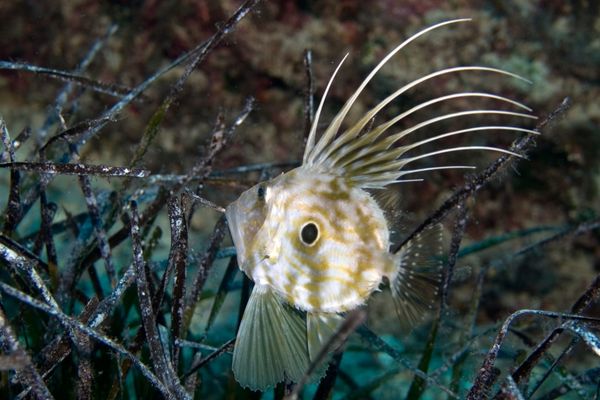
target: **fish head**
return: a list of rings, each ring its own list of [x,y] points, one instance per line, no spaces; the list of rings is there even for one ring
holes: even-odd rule
[[[288,198],[288,188],[293,187],[296,181],[296,173],[292,171],[267,181],[259,183],[241,194],[239,198],[226,208],[226,215],[237,255],[239,267],[254,280],[258,279],[252,272],[258,264],[265,263],[273,264],[277,260],[282,241],[279,233],[282,229],[281,223],[285,215],[284,208]]]

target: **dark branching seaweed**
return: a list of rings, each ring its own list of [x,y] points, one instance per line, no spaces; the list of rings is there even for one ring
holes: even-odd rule
[[[2,375],[0,394],[16,399],[70,397],[85,399],[150,398],[187,399],[204,396],[216,385],[241,398],[257,398],[261,395],[242,390],[234,381],[227,362],[219,363],[236,345],[231,326],[239,324],[253,283],[239,272],[234,248],[223,246],[228,231],[223,207],[207,199],[206,186],[223,184],[244,187],[270,175],[299,165],[294,161],[248,165],[215,171],[213,165],[255,106],[251,97],[232,120],[217,115],[206,151],[184,175],[159,175],[141,167],[166,122],[165,117],[177,104],[192,73],[259,2],[248,0],[210,37],[133,87],[93,79],[87,69],[117,30],[114,24],[91,47],[73,71],[41,67],[22,62],[0,61],[0,68],[64,80],[68,84],[59,91],[39,132],[25,129],[13,140],[4,121],[0,117],[0,169],[9,170],[9,186],[0,235],[0,368]],[[282,384],[275,389],[275,398],[299,399],[314,389],[314,400],[338,395],[348,399],[377,398],[376,390],[407,373],[413,378],[405,393],[408,400],[420,399],[429,388],[454,400],[465,395],[463,379],[471,381],[467,398],[530,399],[551,376],[561,376],[558,368],[579,343],[599,355],[598,319],[583,315],[600,294],[600,274],[566,313],[519,309],[500,326],[478,326],[476,317],[488,272],[553,244],[600,228],[600,219],[588,219],[578,224],[522,230],[461,250],[470,216],[471,198],[515,161],[504,154],[476,175],[471,176],[395,248],[395,252],[422,231],[454,214],[454,221],[448,256],[444,260],[439,310],[424,341],[410,350],[389,343],[365,325],[366,311],[361,308],[349,313],[297,385]],[[149,119],[127,166],[94,165],[79,161],[81,149],[119,119],[121,112],[133,103],[146,104],[148,88],[176,67],[183,69]],[[550,231],[551,235],[479,269],[469,313],[461,322],[451,321],[449,303],[460,258],[516,238]],[[74,215],[50,195],[55,176],[76,175],[83,207]],[[600,369],[594,368],[562,380],[540,398],[553,399],[574,389],[583,396],[592,392],[581,387],[599,383]],[[220,214],[200,252],[191,248],[192,221],[199,206]],[[499,370],[498,363],[510,332],[533,350],[509,373]],[[75,121],[81,97],[87,91],[106,93],[113,103],[95,118]],[[305,138],[313,121],[315,82],[310,49],[304,52],[305,77],[304,130]],[[555,321],[547,335],[539,343],[512,325],[523,315]],[[369,354],[374,375],[367,379],[358,379],[349,372],[356,354]],[[226,334],[219,324],[233,292],[241,292]],[[161,259],[162,230],[155,223],[166,215],[170,229],[168,254]],[[509,150],[523,154],[529,152],[535,137],[528,134],[516,140]],[[570,107],[567,99],[535,128],[541,132]],[[571,340],[557,357],[548,351],[565,332]],[[39,227],[31,231],[25,220],[39,201]],[[100,190],[94,186],[94,178],[115,180],[116,190]],[[320,384],[307,389],[311,377],[330,363]],[[481,344],[494,331],[499,330],[489,350],[482,353]],[[538,380],[532,372],[543,361],[549,366]],[[210,285],[210,272],[223,272],[219,285]],[[372,362],[384,353],[391,361],[377,374],[381,362]],[[200,308],[206,320],[200,329],[193,320]],[[359,349],[349,339],[354,332],[363,340]],[[127,257],[118,255],[124,242],[131,246]],[[459,333],[452,338],[443,335],[462,323]],[[229,258],[226,267],[218,268],[220,258]],[[18,159],[27,148],[30,153],[25,162]],[[473,367],[484,354],[480,369]]]
[[[502,344],[514,320],[524,315],[534,315],[563,320],[588,322],[598,324],[600,323],[600,319],[587,317],[579,315],[559,313],[539,310],[519,310],[511,315],[506,319],[485,359],[472,387],[467,396],[469,400],[484,398],[488,397],[491,386],[498,376],[500,372],[493,366],[496,360]],[[509,386],[516,388],[516,384],[512,375],[509,379]],[[500,394],[501,397],[506,395],[512,393],[512,390],[503,389],[503,393]]]
[[[119,167],[100,165],[70,164],[39,163],[31,162],[13,162],[11,163],[1,163],[0,168],[8,168],[19,171],[31,171],[53,175],[72,175],[116,177],[131,177],[142,178],[149,175],[150,171],[142,169],[132,169],[124,167]]]
[[[0,342],[5,350],[5,360],[3,364],[7,367],[6,369],[18,371],[14,379],[23,385],[30,388],[37,398],[42,399],[54,399],[47,387],[42,377],[36,369],[26,351],[22,349],[17,338],[9,324],[7,319],[2,310],[0,310]]]
[[[131,202],[131,216],[122,215],[126,225],[109,238],[106,217],[92,188],[90,176],[142,178],[148,176],[149,171],[132,167],[118,167],[67,162],[76,157],[77,150],[128,104],[137,97],[157,78],[176,65],[187,61],[186,71],[174,85],[159,111],[162,117],[195,67],[236,25],[255,5],[257,1],[248,1],[218,31],[213,37],[134,89],[102,84],[79,75],[102,46],[96,43],[76,72],[65,72],[5,61],[0,67],[56,76],[89,89],[106,92],[121,99],[100,118],[75,124],[70,129],[61,121],[62,132],[50,138],[39,150],[41,161],[17,162],[15,155],[16,140],[12,142],[3,121],[1,130],[3,146],[0,168],[8,168],[11,172],[11,190],[3,225],[0,256],[13,278],[13,283],[33,294],[41,296],[42,302],[8,284],[2,283],[3,293],[58,319],[66,331],[66,336],[58,334],[41,352],[39,363],[43,376],[19,343],[2,312],[2,343],[10,352],[11,369],[18,371],[11,382],[20,383],[24,391],[17,397],[24,398],[31,391],[37,398],[53,398],[43,380],[72,352],[70,341],[78,354],[76,395],[80,398],[91,398],[95,375],[92,358],[93,340],[101,342],[133,364],[165,398],[191,398],[175,372],[179,359],[177,346],[171,353],[165,351],[157,323],[166,283],[157,294],[153,288],[153,272],[146,262],[142,245],[144,230],[168,200],[173,244],[164,283],[174,270],[174,288],[172,306],[172,326],[174,339],[181,336],[184,319],[186,265],[187,261],[187,232],[183,201],[176,200],[162,189],[140,217],[135,202]],[[89,237],[94,239],[91,245],[77,244],[79,271],[87,270],[95,283],[95,290],[102,300],[91,298],[78,320],[64,313],[40,273],[55,275],[58,262],[54,236],[74,224],[77,236],[88,219],[92,229]],[[139,309],[144,332],[155,374],[131,352],[102,333],[110,316],[121,307],[122,295],[137,281]],[[48,201],[45,191],[53,175],[78,175],[89,213],[58,228],[53,220],[58,206]],[[215,133],[208,154],[198,162],[186,179],[170,188],[172,193],[179,191],[198,175],[200,183],[210,175],[212,161],[251,110],[252,103],[248,102],[242,114],[229,126],[222,124],[222,129]],[[10,238],[37,197],[41,199],[41,227],[33,243],[33,252]],[[110,250],[126,238],[131,238],[133,249],[133,263],[117,282],[117,270]],[[202,259],[198,282],[204,280],[226,228],[221,223],[218,227],[218,239]],[[104,260],[110,288],[108,296],[104,296],[100,281],[92,264],[99,256]],[[34,184],[23,200],[20,194],[22,172],[37,172],[42,178],[39,184]],[[67,142],[70,150],[56,162],[47,161],[49,146],[59,140]],[[144,155],[153,137],[145,134],[131,164],[135,166]],[[57,97],[55,110],[61,110],[65,103],[70,86]],[[123,389],[123,374],[127,368],[117,359],[119,389]],[[80,272],[69,273],[71,283],[60,285],[72,292]],[[153,135],[159,130],[155,115],[149,126]],[[46,249],[48,264],[39,257],[43,245]],[[142,348],[140,344],[132,348],[136,352]],[[26,140],[25,135],[20,135],[18,140]],[[126,190],[131,181],[127,180],[124,186]]]

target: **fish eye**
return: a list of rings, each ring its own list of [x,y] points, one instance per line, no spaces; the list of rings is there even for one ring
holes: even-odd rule
[[[300,238],[303,243],[309,246],[311,246],[316,242],[319,237],[319,229],[316,223],[309,221],[303,225],[300,231]]]
[[[257,191],[257,195],[260,201],[265,199],[266,190],[264,186],[265,185],[259,185]]]

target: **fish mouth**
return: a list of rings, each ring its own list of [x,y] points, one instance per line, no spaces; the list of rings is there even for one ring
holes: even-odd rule
[[[250,266],[250,264],[257,264],[272,256],[267,253],[266,248],[256,241],[263,221],[258,218],[253,217],[252,213],[248,208],[236,201],[227,207],[225,213],[233,243],[236,249],[237,255],[238,265],[243,266]],[[258,258],[257,254],[265,255]]]
[[[244,233],[240,226],[242,226],[241,213],[238,212],[238,208],[236,203],[231,203],[226,209],[225,213],[226,219],[228,223],[230,234],[232,238],[233,244],[236,249],[238,265],[243,266],[247,263],[245,255],[246,253],[246,241],[244,237]]]
[[[246,259],[244,264],[238,264],[240,265],[242,270],[245,271],[250,271],[254,268],[258,266],[271,258],[267,255],[263,255],[265,256],[260,257],[256,260],[251,257],[251,258]]]

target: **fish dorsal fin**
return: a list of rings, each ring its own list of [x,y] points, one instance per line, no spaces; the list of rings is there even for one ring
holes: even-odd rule
[[[246,307],[239,329],[234,350],[232,367],[235,378],[241,386],[263,391],[270,387],[274,387],[278,383],[288,380],[294,382],[298,382],[310,366],[307,343],[306,322],[299,312],[285,305],[278,295],[266,286],[256,285],[253,290]]]
[[[360,94],[369,82],[375,75],[394,55],[411,42],[430,31],[445,25],[459,22],[470,21],[470,18],[465,18],[446,21],[436,24],[421,31],[408,38],[389,53],[384,58],[371,72],[364,80],[359,87],[347,101],[342,108],[334,118],[317,144],[313,146],[315,139],[319,116],[325,98],[328,90],[337,72],[348,55],[345,56],[337,67],[328,84],[324,95],[321,101],[313,122],[305,150],[304,159],[304,164],[311,164],[315,158],[335,137],[345,117]]]
[[[424,76],[401,87],[370,110],[350,128],[338,135],[339,130],[350,109],[366,86],[387,61],[408,44],[425,33],[446,25],[471,20],[469,19],[457,19],[439,23],[414,34],[386,55],[364,80],[358,88],[346,102],[316,143],[316,134],[318,122],[325,97],[331,86],[332,82],[342,63],[338,65],[328,84],[317,111],[309,136],[303,159],[303,165],[310,168],[318,168],[346,178],[351,183],[363,188],[382,188],[392,183],[416,180],[402,178],[411,173],[454,168],[474,168],[466,165],[453,165],[400,171],[406,165],[420,159],[445,153],[469,150],[480,150],[495,151],[520,156],[513,152],[499,148],[483,146],[469,146],[445,148],[440,151],[406,158],[401,158],[407,152],[421,145],[451,136],[472,132],[501,130],[534,133],[538,132],[520,127],[483,125],[444,133],[428,139],[402,146],[396,146],[397,142],[417,130],[443,120],[465,116],[491,114],[535,119],[536,117],[527,113],[489,109],[478,109],[448,114],[427,120],[414,126],[393,134],[387,134],[390,128],[406,117],[424,108],[440,102],[469,97],[493,99],[530,112],[529,107],[508,98],[489,93],[469,92],[460,92],[438,97],[420,104],[379,125],[364,133],[368,124],[383,108],[408,90],[428,80],[444,75],[469,71],[480,71],[505,75],[528,82],[526,79],[510,72],[494,68],[479,66],[461,66],[443,69]]]

